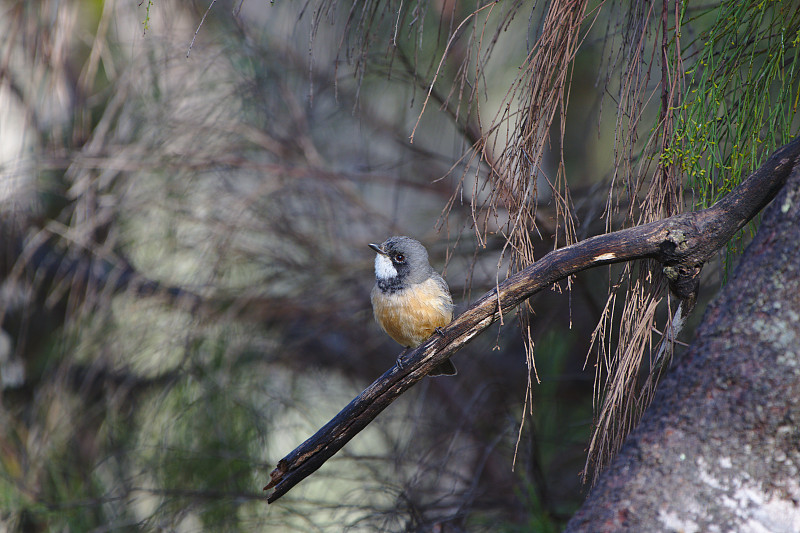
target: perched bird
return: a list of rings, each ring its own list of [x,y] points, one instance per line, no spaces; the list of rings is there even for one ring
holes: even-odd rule
[[[404,236],[393,236],[381,244],[368,244],[377,254],[375,260],[376,283],[371,292],[371,300],[376,321],[390,337],[408,349],[419,346],[436,331],[451,322],[453,313],[453,302],[447,283],[430,265],[425,247],[417,240]],[[455,375],[458,371],[449,359],[431,369],[428,376]],[[402,364],[404,351],[398,359],[398,365]]]

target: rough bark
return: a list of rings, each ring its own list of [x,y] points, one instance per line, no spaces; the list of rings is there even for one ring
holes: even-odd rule
[[[795,167],[786,185],[766,211],[760,228],[728,284],[707,310],[690,349],[663,380],[650,407],[608,470],[602,474],[587,500],[566,527],[568,532],[645,531],[745,531],[800,532],[800,297],[800,167]]]

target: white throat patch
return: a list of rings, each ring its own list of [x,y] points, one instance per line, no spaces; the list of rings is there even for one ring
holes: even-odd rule
[[[375,263],[375,273],[377,278],[385,280],[397,277],[398,273],[391,261],[387,256],[380,254],[376,254]]]

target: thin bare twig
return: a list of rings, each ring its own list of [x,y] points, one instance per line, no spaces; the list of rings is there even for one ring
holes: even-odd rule
[[[462,27],[475,16],[486,8],[490,8],[490,13],[497,1],[495,1],[480,8],[469,14],[459,25],[450,37],[443,53],[441,59],[432,79],[425,99],[423,105],[409,139],[409,142],[413,144],[416,130],[423,115],[437,79],[441,71],[449,50],[453,42],[457,37]]]
[[[216,1],[217,0],[212,0],[208,7],[204,13],[198,26],[194,34],[190,44],[187,50],[186,58],[188,58],[190,54],[194,44],[199,32],[212,8]]]

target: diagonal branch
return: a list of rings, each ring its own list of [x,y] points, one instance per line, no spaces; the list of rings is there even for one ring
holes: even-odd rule
[[[769,202],[782,187],[792,169],[800,160],[800,136],[773,153],[767,161],[727,196],[706,210],[682,214],[636,227],[597,236],[551,252],[533,264],[511,276],[481,297],[442,331],[408,354],[403,370],[394,366],[360,394],[315,434],[282,459],[270,475],[271,479],[265,490],[275,488],[268,500],[271,504],[303,479],[313,473],[399,396],[427,375],[428,371],[449,357],[506,313],[537,292],[571,275],[596,266],[647,258],[657,260],[663,265],[673,291],[681,300],[692,303],[696,295],[698,274],[702,265]]]

